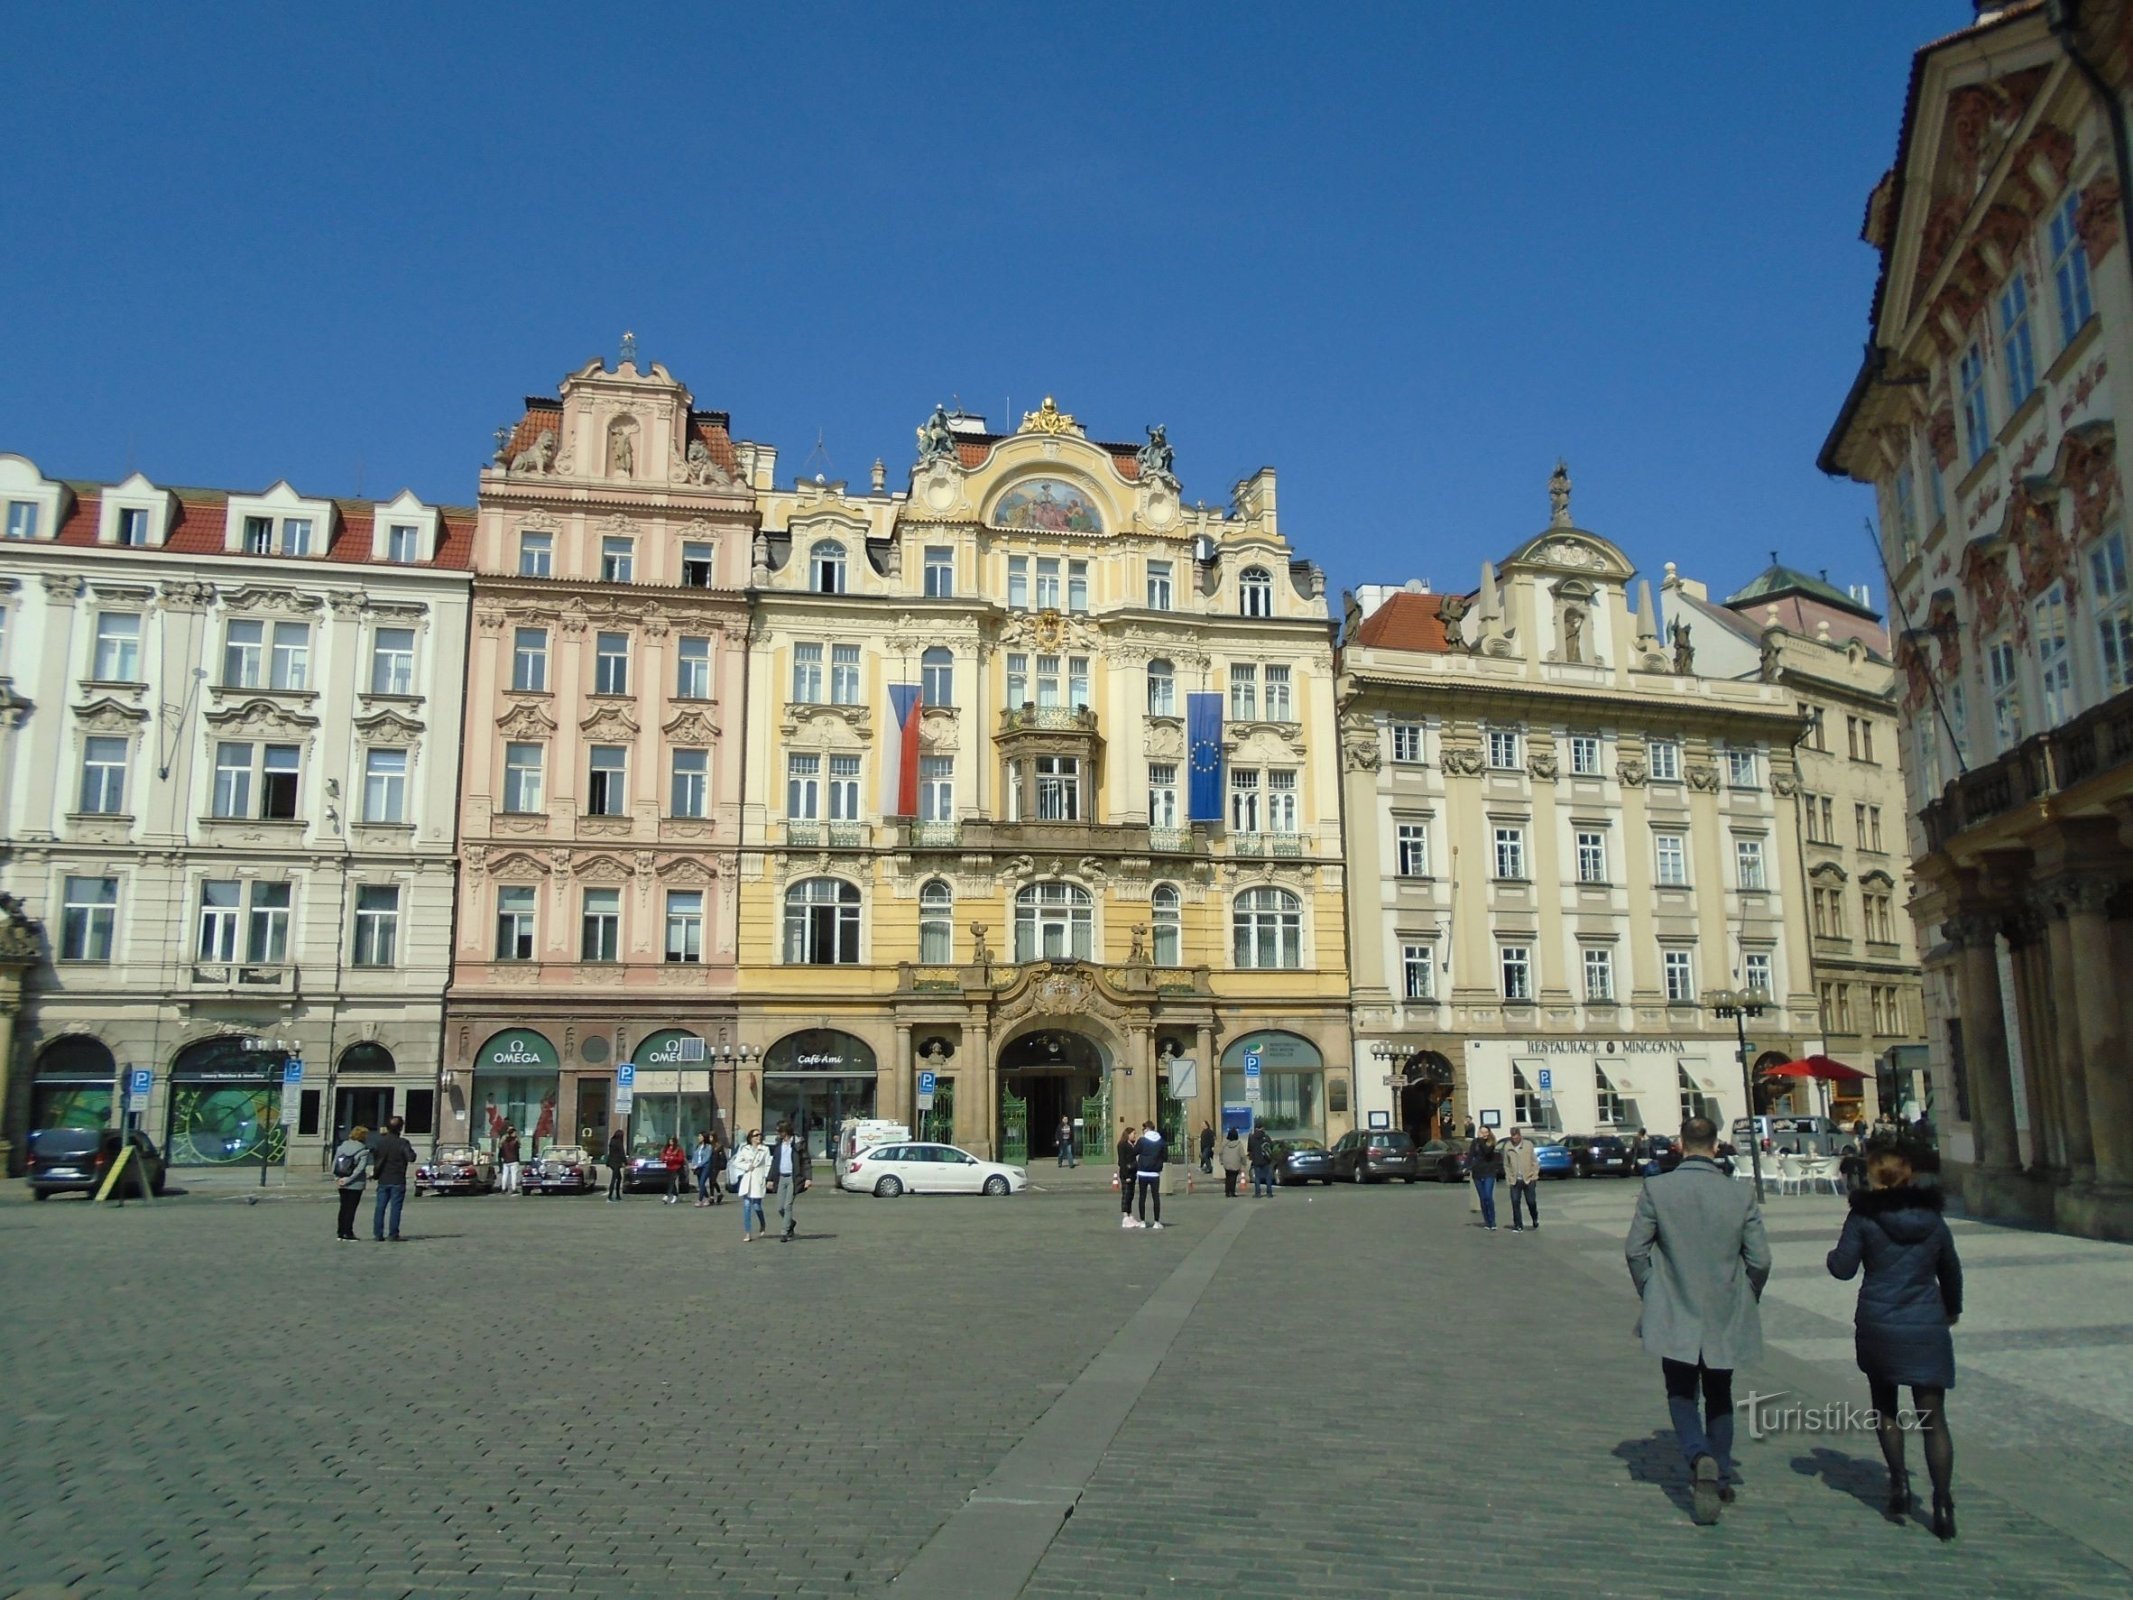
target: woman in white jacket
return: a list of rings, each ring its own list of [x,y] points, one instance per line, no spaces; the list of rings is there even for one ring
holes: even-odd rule
[[[767,1231],[764,1204],[771,1168],[771,1152],[763,1145],[760,1129],[748,1132],[746,1143],[732,1156],[731,1169],[741,1201],[744,1242],[752,1242],[756,1231]],[[755,1226],[751,1231],[751,1216]]]

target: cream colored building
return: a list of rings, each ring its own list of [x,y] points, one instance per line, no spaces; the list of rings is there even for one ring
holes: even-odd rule
[[[1661,596],[1670,614],[1691,621],[1699,673],[1774,683],[1786,689],[1807,724],[1795,751],[1800,786],[1794,808],[1805,880],[1789,885],[1792,905],[1806,904],[1812,966],[1805,981],[1818,1000],[1825,1053],[1869,1076],[1858,1084],[1763,1078],[1760,1097],[1771,1109],[1831,1113],[1847,1123],[1883,1112],[1908,1120],[1924,1109],[1922,980],[1908,905],[1913,894],[1904,824],[1907,809],[1897,717],[1896,677],[1886,628],[1862,598],[1774,561],[1772,566],[1719,604],[1701,583],[1669,574]]]
[[[0,456],[8,537],[0,541],[0,666],[14,711],[0,728],[0,882],[44,928],[46,958],[28,974],[7,1125],[104,1124],[130,1112],[178,1165],[284,1164],[315,1171],[337,1130],[399,1112],[419,1139],[432,1129],[453,897],[454,812],[468,606],[470,514],[400,496],[376,504],[303,495],[284,482],[258,493],[167,488],[137,474],[116,485],[52,480],[21,456]]]
[[[1734,1024],[1708,1009],[1711,991],[1750,987],[1773,997],[1748,1032],[1758,1057],[1791,1057],[1818,1043],[1792,811],[1799,780],[1792,746],[1802,721],[1784,686],[1704,676],[1691,623],[1688,654],[1662,632],[1646,585],[1631,602],[1632,568],[1616,545],[1570,521],[1568,476],[1557,471],[1552,523],[1484,573],[1470,596],[1394,590],[1366,615],[1358,603],[1345,627],[1339,684],[1360,1115],[1425,1136],[1472,1121],[1574,1132],[1672,1128],[1698,1110],[1728,1122],[1747,1108]]]
[[[1820,456],[1824,470],[1875,486],[1896,619],[1917,926],[1924,955],[1934,1119],[1972,1208],[2110,1238],[2133,1238],[2133,840],[2133,599],[2124,498],[2129,442],[2118,435],[2119,394],[2133,382],[2133,266],[2126,241],[2133,178],[2112,133],[2133,88],[2133,5],[2090,0],[2066,30],[2053,30],[2058,7],[2018,3],[1984,9],[1975,24],[1925,46],[1915,57],[1894,164],[1868,198],[1865,237],[1881,256],[1866,358]]]
[[[905,489],[808,482],[758,488],[742,892],[742,1033],[764,1053],[747,1118],[805,1117],[812,1137],[852,1113],[915,1118],[922,1072],[939,1085],[927,1124],[975,1150],[1020,1158],[1054,1151],[1060,1119],[1082,1120],[1084,1144],[1108,1149],[1122,1115],[1195,1128],[1247,1103],[1248,1056],[1263,1119],[1324,1137],[1349,1126],[1351,1095],[1330,637],[1320,573],[1296,557],[1280,527],[1271,469],[1236,484],[1223,511],[1186,504],[1166,442],[1102,444],[1048,401],[1009,434],[936,410]],[[1214,696],[1221,720],[1197,751],[1214,803],[1192,821],[1191,696]]]

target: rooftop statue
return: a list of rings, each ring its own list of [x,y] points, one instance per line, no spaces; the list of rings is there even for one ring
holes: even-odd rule
[[[1175,489],[1179,484],[1173,470],[1174,450],[1168,443],[1165,425],[1158,424],[1147,429],[1148,441],[1135,452],[1141,477],[1165,482]]]
[[[953,460],[956,456],[956,443],[945,407],[938,403],[932,414],[917,430],[918,454],[921,465],[942,458]]]

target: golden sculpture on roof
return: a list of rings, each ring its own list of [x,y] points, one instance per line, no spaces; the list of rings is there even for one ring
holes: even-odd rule
[[[1072,415],[1059,411],[1052,396],[1046,395],[1039,410],[1024,414],[1018,433],[1083,436],[1084,430]]]

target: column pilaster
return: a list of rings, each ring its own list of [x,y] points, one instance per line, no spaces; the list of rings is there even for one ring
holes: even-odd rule
[[[1973,912],[1948,920],[1942,931],[1962,952],[1957,971],[1963,1062],[1968,1084],[1978,1168],[1987,1179],[2013,1176],[2019,1169],[2012,1084],[1997,959],[1998,918]]]

